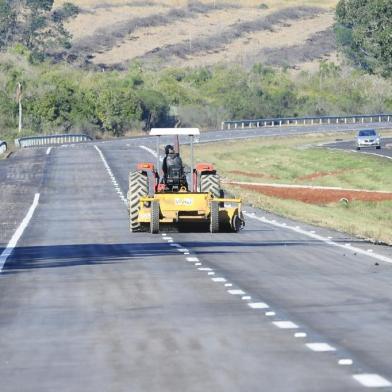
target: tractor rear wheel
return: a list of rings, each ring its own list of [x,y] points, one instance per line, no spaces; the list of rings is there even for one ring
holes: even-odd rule
[[[148,195],[148,177],[146,173],[138,172],[131,172],[129,175],[129,190],[127,195],[129,212],[130,224],[130,231],[135,232],[140,231],[140,224],[138,223],[139,207],[140,198]]]
[[[220,179],[219,175],[215,174],[202,174],[200,178],[200,192],[205,193],[206,193],[210,192],[215,198],[219,198],[221,195]]]
[[[211,202],[210,209],[210,231],[211,233],[215,233],[219,232],[220,227],[219,216],[219,204],[216,202]]]
[[[158,201],[153,201],[151,204],[151,209],[150,228],[150,232],[153,234],[158,234],[159,232],[159,226],[160,220],[159,222],[160,216],[160,205]]]

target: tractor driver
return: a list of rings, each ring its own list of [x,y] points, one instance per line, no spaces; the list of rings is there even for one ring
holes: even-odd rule
[[[181,186],[185,186],[187,189],[187,182],[184,173],[182,160],[178,153],[176,153],[172,145],[167,145],[165,148],[165,156],[163,160],[162,168],[164,176],[163,181],[169,188],[178,190]]]

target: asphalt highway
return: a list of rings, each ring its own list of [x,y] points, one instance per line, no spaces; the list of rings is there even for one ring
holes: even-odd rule
[[[241,233],[165,233],[158,235],[143,233],[129,233],[125,201],[129,171],[140,161],[154,161],[153,142],[144,138],[36,150],[46,166],[25,218],[15,230],[14,241],[0,249],[0,375],[2,392],[40,391],[358,391],[370,388],[392,390],[392,336],[390,332],[392,323],[392,248],[372,245],[339,233],[294,222],[246,206],[247,226]],[[206,138],[213,140],[225,136],[211,133]]]
[[[361,150],[357,151],[354,141],[338,141],[334,143],[329,143],[323,146],[336,149],[343,149],[341,150],[351,151],[356,153],[369,154],[376,156],[385,157],[388,159],[392,159],[392,138],[382,138],[381,145],[381,149],[370,148],[361,148]]]

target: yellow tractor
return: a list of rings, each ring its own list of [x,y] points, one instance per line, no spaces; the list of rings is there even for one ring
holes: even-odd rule
[[[157,137],[156,166],[152,163],[137,163],[137,169],[129,174],[129,185],[128,198],[130,225],[130,232],[148,231],[156,235],[163,228],[175,227],[189,229],[199,224],[209,228],[210,232],[229,231],[237,232],[244,227],[244,220],[241,208],[241,199],[230,198],[223,198],[223,192],[220,186],[220,179],[213,165],[204,163],[194,165],[194,155],[193,151],[194,139],[200,135],[199,129],[193,128],[163,128],[161,129],[152,129],[149,135]],[[187,169],[182,163],[179,153],[179,136],[186,136],[190,137],[191,166]],[[166,146],[165,151],[166,155],[161,164],[160,156],[160,137],[176,136],[176,148],[170,145]],[[190,185],[187,184],[190,177]]]

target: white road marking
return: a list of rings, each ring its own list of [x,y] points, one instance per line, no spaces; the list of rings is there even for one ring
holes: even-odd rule
[[[332,346],[327,343],[307,343],[306,346],[311,350],[317,352],[325,352],[336,351],[336,349]]]
[[[52,149],[52,147],[49,147],[46,152],[46,155],[49,155]]]
[[[201,267],[203,268],[198,268],[199,271],[212,271],[212,269],[208,267]]]
[[[303,338],[307,337],[307,334],[303,332],[298,332],[294,334],[294,337],[297,338]]]
[[[366,387],[373,388],[389,387],[392,386],[391,382],[377,374],[355,374],[357,375],[353,375],[353,378],[361,384]]]
[[[185,252],[189,252],[189,250],[184,248],[181,248],[177,249],[178,251],[184,253]]]
[[[225,287],[232,287],[233,285],[231,283],[227,283],[226,282]]]
[[[250,296],[244,296],[240,299],[245,300],[250,300],[253,298]]]
[[[269,312],[265,312],[265,314],[267,317],[271,317],[276,315],[276,313],[272,311],[267,311]]]
[[[141,145],[143,146],[138,146],[142,149],[143,149],[151,154],[156,158],[157,158],[157,152],[148,147]]]
[[[164,239],[167,240],[171,240],[174,238],[166,236]]]
[[[100,148],[96,145],[94,145],[94,147],[97,151],[98,152],[103,163],[108,173],[112,180],[113,185],[114,183],[115,188],[119,187],[114,175],[105,157]],[[117,191],[117,193],[122,201],[126,206],[128,206],[128,202],[126,198],[122,192],[121,191]]]
[[[351,366],[353,364],[353,360],[351,359],[340,359],[338,362],[339,365],[346,366]]]
[[[232,295],[242,295],[246,294],[245,292],[239,289],[236,289],[232,290],[228,290],[228,293]]]
[[[215,272],[208,272],[208,275],[215,275]]]
[[[388,159],[392,160],[392,157],[391,157],[384,155],[375,153],[363,152],[363,151],[360,153],[368,155],[372,155]],[[353,151],[357,153],[359,152],[355,151]]]
[[[170,246],[179,248],[180,247],[182,246],[180,244],[172,243],[171,242]]]
[[[277,327],[281,329],[297,329],[300,327],[294,323],[290,321],[276,321],[272,323]]]
[[[212,278],[212,281],[219,283],[222,282],[226,282],[226,279],[221,277],[215,277],[217,278]]]
[[[196,265],[194,266],[201,266],[203,264],[199,262],[194,264]]]
[[[303,230],[298,226],[292,227],[294,226],[284,226],[276,222],[275,223],[265,218],[261,218],[256,216],[252,216],[251,214],[244,214],[248,217],[262,222],[268,224],[278,227],[293,231],[325,243],[332,246],[341,248],[348,249],[358,254],[365,255],[372,258],[388,263],[392,263],[392,258],[375,253],[370,253],[360,248],[355,247],[350,244],[340,244],[320,235],[311,233],[307,231]]]
[[[188,257],[185,259],[189,262],[197,262],[200,260],[196,257]]]
[[[40,194],[36,192],[33,202],[28,211],[26,215],[17,229],[10,240],[6,247],[3,251],[0,256],[0,274],[2,273],[5,263],[9,257],[12,253],[23,233],[27,227],[39,203]]]
[[[269,308],[269,305],[263,302],[252,302],[254,303],[249,303],[247,304],[250,308],[255,309],[265,309]]]

